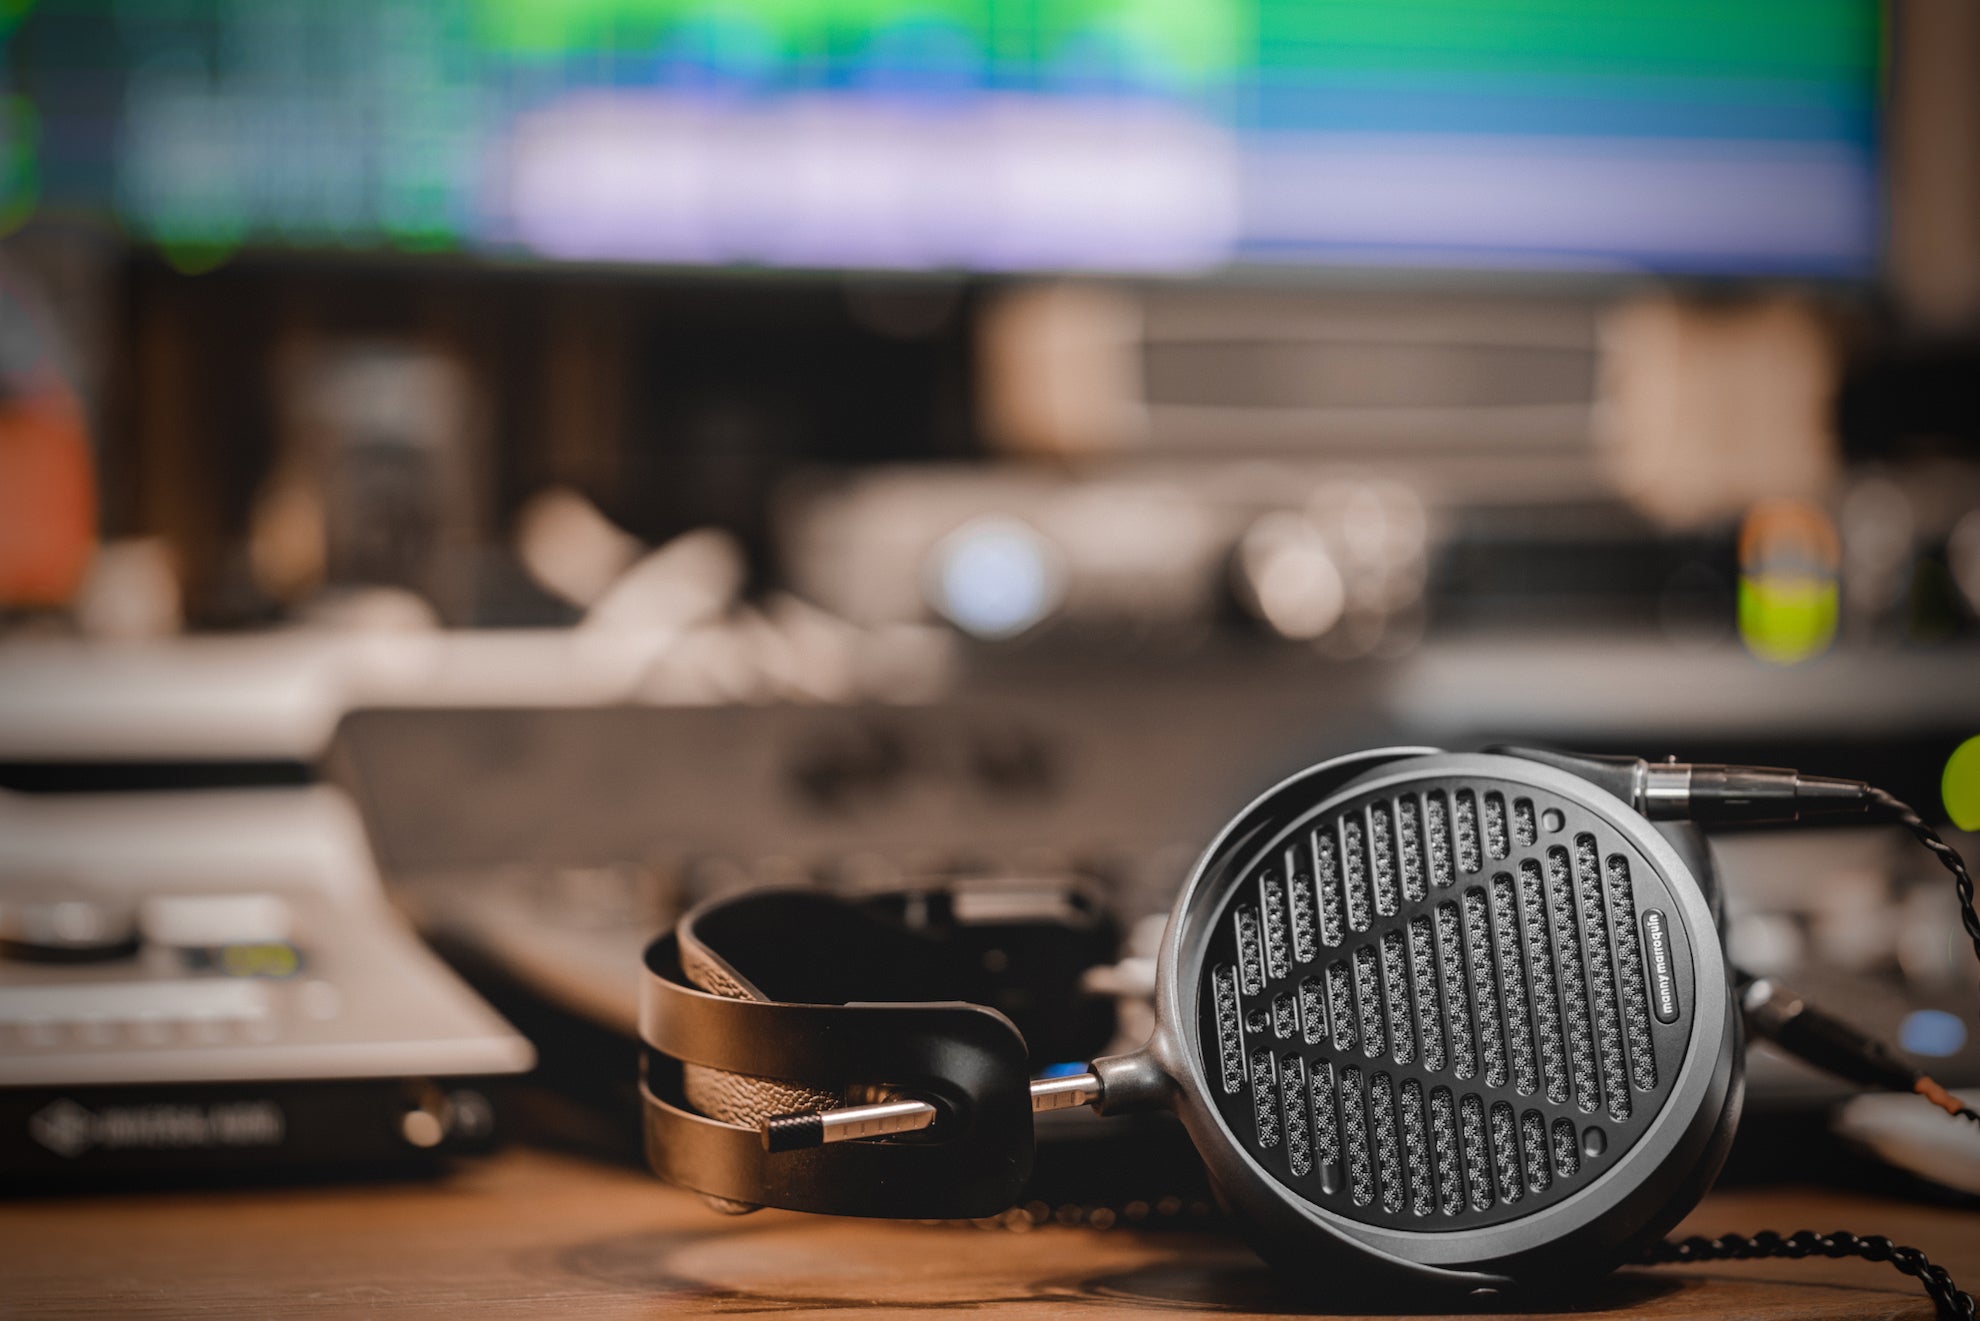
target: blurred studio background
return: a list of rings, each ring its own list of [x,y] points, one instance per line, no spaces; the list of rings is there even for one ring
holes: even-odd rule
[[[769,881],[864,889],[946,877],[1018,897],[1078,881],[1117,913],[1123,942],[1094,977],[1133,1034],[1160,917],[1198,849],[1253,794],[1305,763],[1376,744],[1522,742],[1790,766],[1882,783],[1938,821],[1980,828],[1980,9],[1960,0],[7,0],[0,21],[0,1167],[63,1178],[430,1156],[509,1137],[622,1154],[634,1149],[632,1000],[641,944],[696,898]],[[1980,1083],[1973,982],[1942,873],[1894,833],[1749,833],[1719,840],[1735,957],[1822,997],[1969,1087]],[[1784,1061],[1756,1065],[1750,1144],[1834,1134],[1976,1192],[1980,1165]]]

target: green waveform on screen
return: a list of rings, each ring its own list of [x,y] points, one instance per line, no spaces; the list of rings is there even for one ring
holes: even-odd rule
[[[1711,77],[1845,77],[1876,69],[1881,62],[1882,22],[1879,7],[1856,0],[1501,0],[1255,0],[1258,60],[1265,66],[1431,72],[1572,75],[1630,74]]]
[[[1322,261],[1331,253],[1484,252],[1494,261],[1615,263],[1652,269],[1861,272],[1874,247],[1884,9],[1876,0],[0,0],[0,231],[38,212],[108,215],[196,270],[247,244],[538,251],[550,210],[561,242],[660,260],[641,226],[679,229],[671,261],[729,260],[730,247],[833,231],[852,261],[889,260],[874,234],[913,231],[899,259],[1108,265],[1118,246],[1095,217],[1136,188],[1154,188],[1181,228],[1209,223],[1219,191],[1240,228],[1220,237],[1229,260]],[[802,222],[760,189],[785,189],[852,160],[879,172],[874,194],[895,210],[878,228],[820,195]],[[929,182],[928,127],[959,133],[998,165],[978,179]],[[1040,208],[1022,240],[1089,244],[1020,259],[1021,242],[963,234],[999,206]],[[1112,162],[1064,164],[1106,140],[1141,174],[1122,195],[1091,183]],[[748,259],[830,261],[832,252],[748,249]],[[981,185],[993,202],[952,207],[944,191]],[[1147,234],[1162,217],[1145,212],[1118,233]]]
[[[478,36],[493,50],[537,56],[646,51],[686,33],[699,38],[701,54],[748,63],[857,59],[887,32],[940,31],[960,37],[967,55],[1013,67],[1047,65],[1083,41],[1111,41],[1190,81],[1228,78],[1244,68],[1443,73],[1831,78],[1873,72],[1882,61],[1882,19],[1877,7],[1858,0],[1436,0],[859,0],[561,0],[474,0]]]
[[[762,62],[810,64],[870,56],[890,33],[946,34],[956,39],[954,59],[1036,69],[1077,50],[1081,43],[1097,42],[1189,83],[1232,76],[1246,56],[1250,6],[1238,0],[865,0],[603,0],[568,0],[550,5],[536,0],[475,0],[478,36],[491,48],[517,55],[543,56],[652,51],[684,36],[695,39],[697,54],[750,67]],[[934,47],[923,42],[915,51],[925,59]]]

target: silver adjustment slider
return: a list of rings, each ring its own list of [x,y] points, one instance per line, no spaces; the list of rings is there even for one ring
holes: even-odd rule
[[[1031,1106],[1034,1113],[1097,1105],[1102,1098],[1103,1086],[1098,1076],[1091,1072],[1083,1072],[1078,1074],[1033,1080],[1030,1084]]]
[[[776,1152],[800,1150],[842,1141],[888,1136],[927,1129],[940,1114],[936,1106],[924,1101],[902,1098],[822,1112],[789,1114],[769,1118],[759,1125],[765,1151]],[[1097,1075],[1087,1072],[1075,1075],[1034,1080],[1029,1084],[1033,1113],[1099,1104],[1103,1087]]]

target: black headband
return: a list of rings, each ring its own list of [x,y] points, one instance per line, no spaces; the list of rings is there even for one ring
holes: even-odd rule
[[[1111,1003],[1079,991],[1081,973],[1114,955],[1115,931],[1081,887],[1058,886],[1011,911],[954,886],[892,893],[854,901],[809,889],[762,890],[709,901],[693,910],[646,954],[639,1015],[647,1156],[662,1177],[738,1207],[769,1205],[816,1212],[891,1218],[967,1218],[992,1215],[1011,1204],[1030,1175],[1034,1137],[1028,1082],[1034,1067],[1060,1059],[1084,1059],[1104,1044],[1112,1026]],[[928,1099],[942,1114],[927,1133],[888,1143],[844,1143],[771,1155],[760,1126],[773,1116],[860,1101],[872,1087]]]

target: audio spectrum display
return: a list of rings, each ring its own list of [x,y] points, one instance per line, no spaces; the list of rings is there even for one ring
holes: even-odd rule
[[[1368,265],[1853,277],[1872,269],[1879,231],[1877,147],[1884,14],[1876,0],[1022,0],[28,0],[0,17],[0,230],[40,216],[109,218],[189,269],[215,264],[241,248],[471,251],[504,257],[653,264],[868,269],[1214,271],[1234,266]]]

